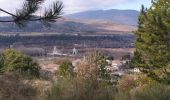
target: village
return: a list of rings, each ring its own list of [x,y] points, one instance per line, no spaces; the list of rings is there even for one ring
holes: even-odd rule
[[[84,54],[85,55],[80,54],[78,49],[74,48],[68,53],[70,54],[62,53],[55,45],[53,49],[53,50],[46,55],[48,56],[37,60],[40,62],[42,76],[49,78],[52,78],[58,70],[62,61],[66,60],[70,60],[71,61],[73,66],[74,66],[74,68],[75,72],[77,68],[80,63],[85,59],[86,59],[86,55]],[[125,55],[120,59],[114,59],[114,57],[112,56],[106,56],[107,67],[106,65],[107,70],[109,70],[112,80],[113,81],[118,81],[114,79],[118,79],[116,78],[121,77],[128,74],[139,74],[140,72],[141,71],[137,68],[135,68],[131,67],[131,56],[130,54],[128,55],[129,54]]]

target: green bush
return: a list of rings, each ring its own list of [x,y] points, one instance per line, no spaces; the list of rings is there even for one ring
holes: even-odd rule
[[[141,74],[137,75],[128,75],[124,76],[120,81],[119,79],[119,82],[117,86],[118,91],[117,92],[114,97],[115,97],[115,100],[170,100],[170,89],[168,85],[160,84],[157,82],[153,80],[145,75]]]
[[[63,77],[67,76],[72,77],[74,76],[74,66],[71,64],[73,63],[68,60],[64,60],[66,61],[63,61],[59,67],[59,75],[61,76],[65,76]]]
[[[170,89],[167,85],[157,84],[159,83],[156,83],[152,84],[146,85],[140,88],[138,88],[132,92],[133,96],[132,94],[132,100],[170,100]]]
[[[1,65],[1,72],[5,73],[9,73],[13,72],[23,75],[25,75],[37,77],[39,76],[39,68],[40,68],[36,62],[30,57],[26,55],[23,54],[23,53],[16,51],[13,49],[8,49],[4,51],[1,55],[0,63]]]

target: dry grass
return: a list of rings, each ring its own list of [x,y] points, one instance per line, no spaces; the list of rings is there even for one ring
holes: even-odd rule
[[[0,100],[37,100],[36,96],[37,94],[37,93],[36,89],[32,87],[29,85],[23,83],[19,77],[20,76],[18,76],[11,74],[9,75],[4,75],[0,76]]]
[[[62,79],[58,80],[58,81],[52,89],[52,90],[49,94],[46,100],[114,100],[114,96],[113,96],[115,92],[115,88],[112,87],[112,86],[104,84],[105,83],[100,83],[88,80],[83,80],[79,78],[75,78],[73,79]]]
[[[7,74],[5,75],[1,75],[0,78],[0,100],[43,100],[46,96],[47,92],[48,93],[52,86],[51,82],[37,79],[28,79],[24,77],[19,76],[14,74]]]

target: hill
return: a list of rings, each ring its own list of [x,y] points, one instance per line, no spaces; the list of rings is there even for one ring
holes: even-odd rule
[[[88,20],[82,20],[67,18],[63,18],[58,20],[57,21],[57,22],[52,24],[51,27],[47,27],[42,24],[43,23],[37,22],[31,22],[25,27],[21,28],[17,27],[14,23],[0,23],[0,31],[1,33],[12,32],[36,32],[41,33],[39,32],[54,33],[65,33],[63,34],[72,33],[91,33],[99,33],[106,32],[104,33],[111,32],[126,32],[130,33],[130,32],[135,30],[136,28],[133,26],[127,25],[115,24],[111,22],[105,21],[95,20],[91,21],[93,20],[86,21]],[[0,19],[11,19],[8,17],[1,17]]]
[[[92,20],[101,20],[110,21],[116,24],[122,24],[131,25],[135,25],[136,27],[138,18],[139,15],[139,12],[135,10],[123,10],[111,9],[109,10],[102,10],[88,11],[76,13],[74,14],[66,15],[66,17],[71,18],[79,19]]]

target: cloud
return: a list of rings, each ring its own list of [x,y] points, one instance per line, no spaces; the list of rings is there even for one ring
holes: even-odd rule
[[[63,1],[65,8],[64,7],[64,12],[68,13],[72,13],[82,11],[88,10],[103,9],[113,8],[115,6],[119,5],[123,5],[129,3],[137,2],[139,0],[61,0],[59,1]],[[20,8],[20,7],[22,4],[24,0],[0,0],[0,8],[2,8],[8,10],[12,12],[14,12],[16,8]],[[46,6],[54,1],[57,1],[55,0],[46,0],[45,4],[44,5]]]

